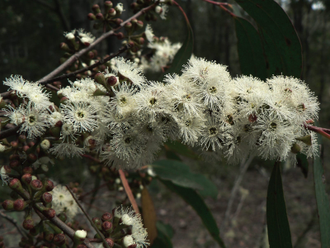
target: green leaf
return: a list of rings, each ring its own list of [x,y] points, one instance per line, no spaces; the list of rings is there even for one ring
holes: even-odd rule
[[[197,159],[198,157],[189,147],[185,145],[180,142],[176,141],[169,141],[165,143],[165,148],[168,150],[170,150],[177,153],[190,158]]]
[[[183,187],[176,185],[169,181],[165,180],[160,180],[162,183],[172,191],[176,193],[184,199],[187,203],[191,205],[200,217],[203,223],[214,239],[220,246],[220,247],[225,248],[224,242],[222,240],[219,235],[219,230],[216,222],[213,216],[205,203],[201,197],[192,189]]]
[[[267,195],[267,208],[266,212],[267,218],[268,238],[269,240],[270,248],[292,248],[291,236],[289,224],[287,216],[285,203],[282,184],[281,174],[280,167],[280,163],[276,162],[274,166],[269,183]]]
[[[164,224],[158,224],[160,222],[157,222],[157,230],[158,235],[151,246],[149,247],[152,248],[172,248],[173,246],[171,241],[171,237],[168,236],[167,227],[166,228]],[[165,225],[168,226],[170,225]]]
[[[297,167],[299,167],[304,175],[305,178],[307,178],[309,169],[309,163],[306,155],[301,153],[298,153],[296,157],[297,159]]]
[[[319,220],[320,225],[321,239],[322,248],[329,248],[330,246],[330,213],[329,198],[325,190],[324,177],[324,172],[319,152],[319,156],[314,158],[313,170],[314,176],[314,180],[315,192],[317,204]],[[321,137],[318,133],[318,143],[321,144]]]
[[[261,42],[260,37],[257,31],[250,22],[242,18],[235,16],[234,18],[237,38],[238,42],[237,43],[241,72],[246,75],[252,75],[259,78],[263,80],[266,79],[266,65],[265,58],[263,54],[263,46]]]
[[[160,232],[164,234],[170,238],[170,239],[173,238],[174,232],[174,230],[172,226],[168,224],[166,224],[161,221],[157,221],[156,225],[158,232]]]
[[[173,183],[177,185],[185,187],[194,189],[199,191],[201,195],[206,196],[210,196],[216,199],[218,192],[217,187],[209,180],[205,176],[201,174],[195,174],[190,172],[189,167],[185,164],[179,161],[171,160],[162,160],[154,162],[151,166],[156,174],[160,179],[169,180]]]
[[[300,77],[302,69],[302,58],[301,45],[297,34],[289,18],[283,9],[273,0],[236,0],[237,3],[254,19],[258,26],[258,30],[260,35],[264,50],[263,50],[266,57],[266,61],[267,77],[280,74],[291,76]]]

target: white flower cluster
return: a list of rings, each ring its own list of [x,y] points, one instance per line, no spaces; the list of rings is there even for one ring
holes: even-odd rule
[[[150,244],[149,243],[147,239],[148,234],[146,228],[143,227],[143,225],[142,220],[140,215],[135,213],[135,211],[131,208],[125,208],[123,206],[117,207],[114,212],[114,217],[119,219],[121,220],[120,224],[122,225],[131,226],[131,234],[129,235],[124,236],[123,241],[122,240],[124,247],[134,247],[141,248],[146,247]]]
[[[175,55],[180,48],[182,44],[178,43],[172,44],[168,39],[163,37],[158,40],[156,40],[155,41],[153,32],[149,24],[148,24],[146,28],[145,34],[148,41],[148,47],[152,49],[153,51],[153,55],[148,59],[142,56],[140,68],[145,72],[147,71],[156,72],[161,72],[168,65],[173,61]]]
[[[135,168],[150,163],[165,141],[180,139],[183,143],[213,154],[218,158],[225,156],[230,162],[236,162],[251,153],[266,159],[290,160],[295,161],[295,154],[301,152],[311,157],[317,149],[315,135],[304,127],[307,122],[317,118],[319,106],[316,98],[302,81],[293,77],[276,76],[265,82],[253,77],[245,76],[232,79],[225,66],[197,58],[192,58],[184,68],[181,75],[167,75],[164,83],[147,81],[140,70],[131,63],[116,57],[112,73],[106,72],[104,76],[119,81],[114,86],[102,85],[89,78],[71,82],[71,86],[61,89],[58,93],[62,100],[59,107],[53,105],[42,87],[37,84],[27,82],[18,76],[13,76],[5,82],[23,100],[18,108],[9,107],[6,111],[11,123],[22,126],[18,132],[25,133],[31,139],[41,136],[41,141],[48,144],[43,150],[57,156],[77,156],[87,153],[98,156],[109,165],[121,168]],[[109,93],[116,95],[110,98]]]
[[[65,186],[59,185],[58,185],[50,192],[52,195],[52,207],[56,212],[57,214],[64,213],[66,214],[69,219],[73,219],[79,212],[80,210],[77,204],[70,193]]]

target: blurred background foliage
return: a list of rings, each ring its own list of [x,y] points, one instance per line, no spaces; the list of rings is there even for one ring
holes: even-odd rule
[[[63,33],[75,29],[83,28],[97,36],[100,32],[92,30],[91,24],[87,17],[92,5],[97,3],[101,6],[102,0],[0,0],[0,78],[3,80],[13,74],[18,74],[31,81],[36,81],[57,67],[62,53],[58,45],[64,40]],[[277,0],[289,16],[302,43],[303,59],[303,70],[302,77],[318,97],[321,104],[320,121],[320,126],[329,127],[330,93],[329,83],[330,73],[330,1],[326,0]],[[241,75],[240,71],[234,22],[230,16],[218,7],[199,0],[177,0],[186,12],[194,32],[194,54],[199,57],[204,57],[208,60],[214,60],[219,63],[227,65],[232,76]],[[256,240],[261,236],[264,223],[264,219],[259,219],[251,209],[258,211],[264,211],[265,200],[269,173],[263,170],[264,161],[255,160],[249,174],[245,179],[241,191],[248,189],[254,197],[248,197],[242,210],[237,208],[231,226],[223,235],[228,247],[255,247],[250,245],[262,243]],[[296,190],[308,185],[312,185],[311,177],[305,182],[303,176],[297,169],[286,174],[283,181],[295,181],[295,184],[283,185],[286,193],[288,212],[295,247],[320,247],[317,236],[318,228],[315,219],[315,201],[310,199],[314,195],[311,186],[304,191]],[[202,166],[195,160],[184,161],[191,166],[193,170],[207,172],[216,184],[221,189],[217,201],[207,201],[210,208],[219,222],[219,226],[229,198],[231,188],[238,171],[228,167]],[[196,225],[202,229],[200,222],[196,222],[196,217],[183,218],[184,212],[193,215],[193,211],[182,207],[183,203],[175,199],[170,208],[164,208],[162,204],[171,201],[171,197],[157,188],[161,195],[156,195],[160,218],[167,222],[171,222],[171,213],[176,222],[169,223],[175,227],[178,234],[174,236],[174,247],[189,247],[181,239],[180,232],[186,232],[188,220],[190,226]],[[160,20],[150,23],[156,36],[168,36],[171,42],[183,42],[186,34],[186,25],[182,15],[177,8],[171,7],[168,12],[166,20]],[[87,172],[80,160],[74,161],[65,160],[49,170],[59,182],[71,181],[83,183],[88,179]],[[191,247],[216,247],[205,230],[200,232],[193,230],[189,238]],[[117,51],[120,46],[120,41],[113,37],[98,46],[100,54],[108,54]],[[254,23],[245,12],[233,1],[227,1],[234,6],[234,11]],[[129,8],[131,0],[124,0],[124,20],[132,14]],[[241,210],[244,214],[239,223],[237,217]],[[235,203],[239,205],[245,193],[241,193],[241,199],[236,199]],[[323,153],[324,160],[329,161],[329,155]],[[312,230],[307,242],[305,235]],[[288,198],[295,198],[295,201],[289,201]],[[7,90],[1,85],[1,91]],[[0,188],[0,195],[4,191]],[[330,165],[326,161],[325,166]]]

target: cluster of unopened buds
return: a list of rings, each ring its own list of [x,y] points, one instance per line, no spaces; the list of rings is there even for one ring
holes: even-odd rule
[[[112,213],[104,213],[101,218],[93,218],[93,223],[104,236],[106,241],[110,247],[127,247],[131,248],[140,247],[140,248],[149,246],[147,239],[147,230],[143,226],[142,221],[140,215],[135,213],[135,211],[130,208],[125,208],[123,206],[113,209]],[[96,233],[95,237],[100,239],[100,235]]]

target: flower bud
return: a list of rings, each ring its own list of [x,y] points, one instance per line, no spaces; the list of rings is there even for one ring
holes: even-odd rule
[[[18,160],[12,160],[9,162],[9,166],[12,168],[16,168],[21,165],[20,161]]]
[[[96,18],[96,17],[93,13],[89,13],[88,16],[87,16],[89,20],[95,20]]]
[[[10,141],[10,145],[13,146],[11,147],[15,149],[18,148],[19,143],[17,141],[13,141],[11,143]]]
[[[163,10],[162,9],[160,6],[156,6],[155,11],[157,14],[161,14]]]
[[[107,78],[107,85],[110,86],[115,86],[116,85],[118,81],[116,77],[114,76],[109,76],[111,77]]]
[[[47,180],[45,184],[45,190],[48,191],[52,191],[54,188],[54,183],[52,181],[48,180]]]
[[[108,231],[108,230],[112,229],[112,223],[108,221],[106,221],[102,223],[102,228],[104,231]]]
[[[117,13],[115,9],[114,8],[110,8],[108,11],[109,16],[112,17],[116,16]]]
[[[14,210],[18,211],[22,211],[23,210],[28,206],[27,202],[26,202],[22,199],[17,199],[16,201],[15,199],[13,206]]]
[[[18,138],[21,143],[25,142],[27,138],[25,135],[21,134],[21,136],[20,134]]]
[[[33,168],[31,167],[24,167],[23,169],[23,173],[26,174],[32,174],[33,172]]]
[[[124,39],[125,36],[124,35],[122,32],[117,32],[119,33],[115,34],[118,39],[120,40]]]
[[[107,11],[111,8],[113,7],[113,3],[110,1],[105,1],[104,4],[105,10]]]
[[[3,209],[8,210],[13,210],[14,206],[14,201],[10,200],[5,200],[2,204]]]
[[[102,13],[98,13],[97,15],[96,13],[96,19],[100,20],[104,20],[104,17]]]
[[[60,49],[66,52],[72,52],[72,51],[69,47],[65,42],[62,42],[60,45]]]
[[[96,74],[94,78],[96,82],[102,85],[105,85],[106,81],[105,80],[104,74],[99,72],[99,73]]]
[[[51,194],[47,192],[43,193],[41,198],[43,202],[43,203],[48,204],[46,203],[51,203],[52,201],[52,194]]]
[[[132,28],[132,23],[131,22],[127,22],[125,25],[126,30],[128,30]]]
[[[143,45],[145,41],[146,40],[142,37],[141,36],[138,40],[138,43],[141,45]]]
[[[296,143],[294,143],[291,148],[291,152],[295,154],[297,154],[301,152],[301,147]]]
[[[138,20],[137,23],[136,23],[138,28],[142,28],[144,25],[142,21],[140,20]]]
[[[103,214],[101,218],[103,222],[104,221],[108,221],[112,219],[113,217],[113,215],[111,213],[107,212]]]
[[[296,139],[303,142],[304,143],[309,146],[313,145],[312,144],[312,139],[311,135],[307,135],[302,137],[296,138]]]
[[[17,191],[21,191],[23,190],[22,185],[19,179],[17,179],[15,178],[11,180],[9,184],[9,187],[14,190]]]
[[[74,238],[81,239],[79,240],[84,239],[87,237],[87,232],[84,230],[77,230],[74,235]]]
[[[29,185],[32,180],[32,175],[30,174],[24,174],[21,178],[22,181],[25,185]]]
[[[123,243],[124,247],[131,248],[136,247],[136,245],[132,236],[130,235],[128,235],[123,238]]]
[[[45,149],[45,151],[49,149],[51,145],[50,141],[48,139],[44,139],[40,144],[40,146],[44,151]]]
[[[118,3],[115,8],[115,9],[119,15],[124,11],[123,6],[123,4],[122,3]]]
[[[101,12],[100,8],[98,4],[96,4],[92,6],[92,9],[95,14],[97,14]]]
[[[22,225],[24,229],[29,230],[33,229],[34,227],[34,222],[31,216],[27,216],[29,217],[25,218]]]
[[[32,153],[31,153],[29,154],[28,155],[28,159],[30,162],[34,162],[38,159],[37,158],[36,154]]]
[[[58,234],[55,235],[53,240],[54,244],[58,245],[59,246],[64,245],[66,241],[65,235],[62,233]]]
[[[55,210],[50,208],[51,209],[45,209],[43,212],[46,217],[50,218],[54,218],[56,215],[56,214]]]
[[[38,191],[42,189],[43,188],[43,184],[42,183],[39,179],[34,179],[36,180],[32,180],[30,183],[31,188],[36,191]]]
[[[114,241],[110,238],[106,238],[105,240],[109,246],[110,247],[114,247]]]
[[[44,236],[44,240],[46,240],[48,242],[52,242],[54,238],[54,233],[49,232],[45,232],[43,238]]]

